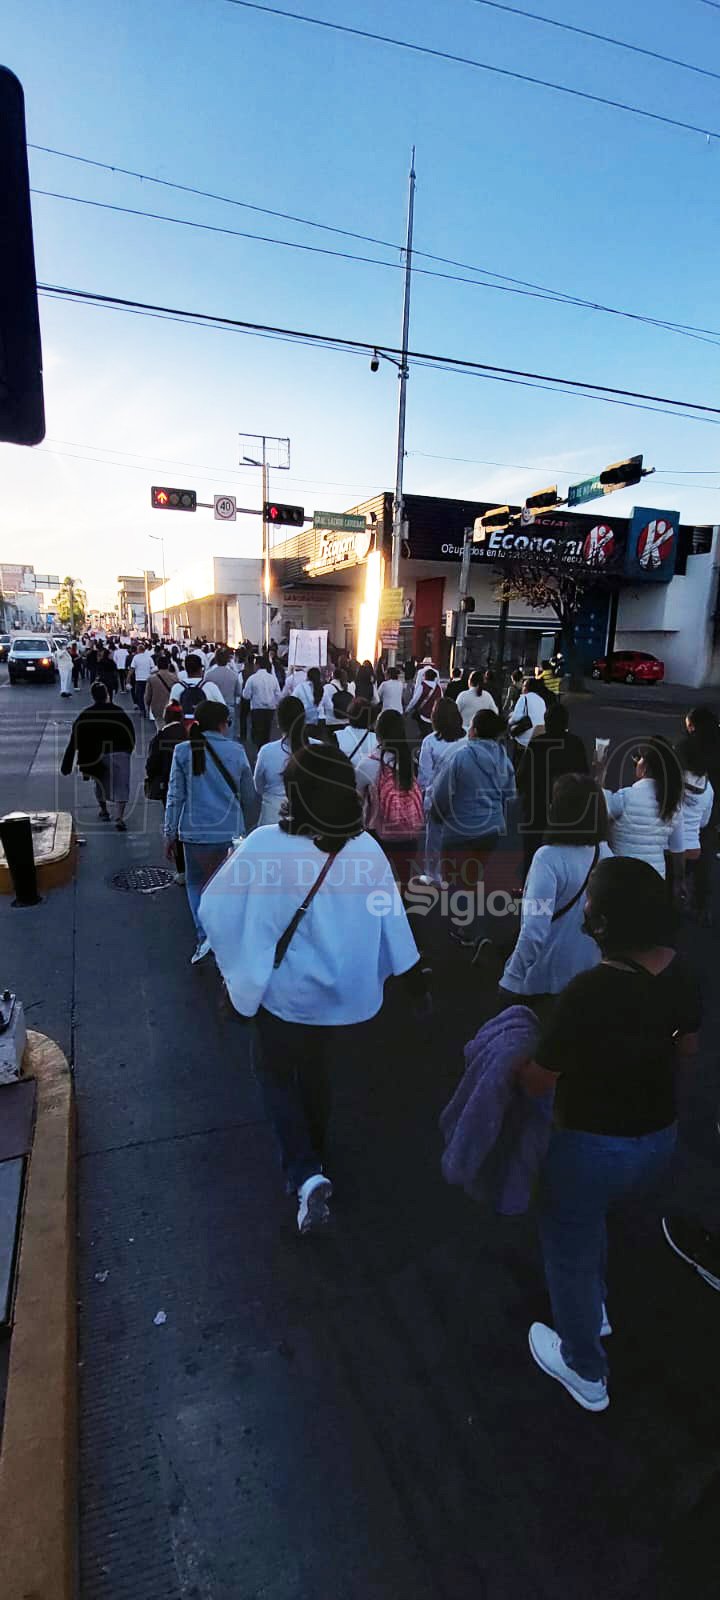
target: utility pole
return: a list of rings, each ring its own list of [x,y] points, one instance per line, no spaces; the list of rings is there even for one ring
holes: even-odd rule
[[[74,580],[71,578],[68,585],[70,604],[70,634],[72,638],[74,635]]]
[[[164,540],[163,536],[155,535],[149,535],[150,539],[161,544],[162,573],[163,577],[163,610],[161,616],[161,632],[164,640],[165,635],[165,630],[164,625],[167,607],[166,586],[166,574],[164,548]],[[149,608],[149,586],[146,572],[146,597]],[[150,616],[150,631],[152,631],[152,619]]]
[[[262,529],[262,578],[261,583],[262,597],[263,641],[265,650],[269,649],[270,639],[271,611],[270,595],[271,583],[270,550],[270,528],[265,516],[265,507],[269,500],[269,472],[271,463],[268,458],[268,445],[273,446],[275,458],[273,464],[277,470],[290,470],[290,438],[252,434],[240,434],[241,450],[240,464],[262,467],[263,522]],[[252,454],[242,448],[245,440]]]
[[[394,499],[391,556],[391,586],[397,589],[399,582],[399,571],[404,519],[403,488],[404,469],[407,384],[409,375],[408,354],[412,273],[412,255],[415,185],[415,149],[413,145],[409,178],[407,238],[405,252],[405,272],[403,306],[401,355],[399,371],[399,394],[396,478]],[[388,654],[389,663],[394,666],[396,659],[396,649],[391,649]]]
[[[458,611],[452,653],[451,670],[458,666],[464,666],[465,644],[467,625],[467,613],[464,606],[464,602],[468,592],[472,545],[473,541],[473,528],[469,527],[464,530],[463,548],[458,589]]]
[[[270,547],[269,528],[265,514],[265,507],[269,499],[269,469],[267,460],[266,437],[263,435],[262,466],[263,528],[263,628],[265,653],[269,650],[270,638],[270,556],[269,551]]]

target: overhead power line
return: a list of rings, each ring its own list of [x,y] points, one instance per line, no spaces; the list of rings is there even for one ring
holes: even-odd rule
[[[539,87],[591,103],[615,109],[660,124],[688,132],[701,134],[707,138],[720,138],[720,130],[693,123],[575,87],[496,65],[482,60],[369,30],[268,5],[258,0],[224,0],[224,2],[245,9],[310,25],[341,34],[391,46],[412,53],[464,66],[490,74]]]
[[[502,282],[486,282],[460,274],[413,266],[412,270],[420,275],[526,297],[540,299],[629,320],[711,344],[720,343],[720,331],[677,322],[609,305],[479,267],[421,251],[413,251],[414,256],[464,268],[466,272],[482,274],[486,278],[500,278]],[[32,186],[31,193],[62,201],[231,237],[240,238],[358,263],[404,271],[404,261],[394,262],[305,243],[170,215]],[[400,247],[389,242],[371,241],[399,251]],[[335,231],[325,224],[312,223],[307,225]],[[352,233],[353,238],[370,237]],[[271,216],[285,215],[274,210]],[[296,222],[302,219],[288,218]]]
[[[375,340],[359,340],[259,323],[103,294],[99,292],[41,283],[37,286],[40,293],[67,300],[182,319],[195,324],[282,337],[340,351],[372,353],[377,350],[395,360],[402,354],[400,348]],[[434,369],[481,376],[486,378],[556,385],[560,391],[617,403],[647,402],[654,407],[674,407],[676,415],[703,413],[693,420],[705,421],[720,418],[720,408],[696,402],[553,375],[542,374],[451,356],[412,350],[407,351],[409,359],[420,365],[425,364]]]
[[[557,29],[636,54],[719,81],[720,73],[701,65],[670,56],[646,46],[636,44],[558,19],[549,17],[520,7],[504,3],[504,0],[473,0],[473,3],[501,12]]]

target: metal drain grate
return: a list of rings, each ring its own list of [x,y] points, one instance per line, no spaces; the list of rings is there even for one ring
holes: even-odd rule
[[[121,891],[145,894],[155,893],[172,885],[176,879],[173,872],[165,868],[153,866],[141,866],[120,871],[110,878],[110,886]]]

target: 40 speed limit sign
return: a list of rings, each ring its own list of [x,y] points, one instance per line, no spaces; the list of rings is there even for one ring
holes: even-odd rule
[[[223,521],[236,520],[236,498],[230,495],[214,495],[214,519]]]

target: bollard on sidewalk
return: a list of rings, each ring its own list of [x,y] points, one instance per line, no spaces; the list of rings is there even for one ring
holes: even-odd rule
[[[15,891],[15,897],[12,903],[13,907],[30,907],[42,903],[42,898],[38,893],[32,829],[29,817],[23,813],[11,813],[0,820],[0,838]]]

